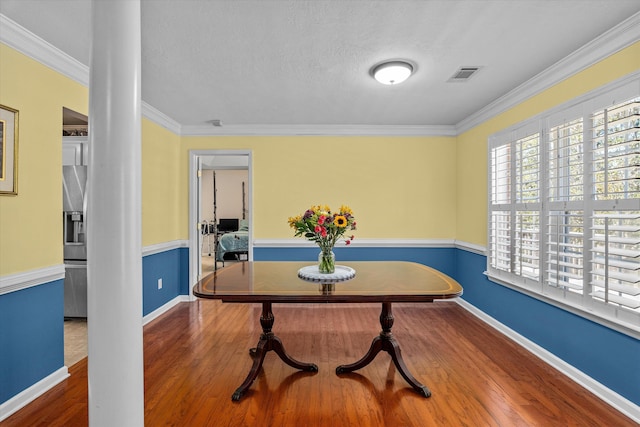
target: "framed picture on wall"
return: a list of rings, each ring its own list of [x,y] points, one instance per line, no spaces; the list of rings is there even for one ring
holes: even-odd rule
[[[17,195],[17,179],[18,175],[17,171],[18,163],[18,110],[13,109],[0,104],[0,195]]]

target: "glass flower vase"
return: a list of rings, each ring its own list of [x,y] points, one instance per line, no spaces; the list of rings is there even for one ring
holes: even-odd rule
[[[324,251],[324,250],[320,252],[318,259],[318,266],[320,274],[330,274],[335,272],[335,255],[332,250]]]

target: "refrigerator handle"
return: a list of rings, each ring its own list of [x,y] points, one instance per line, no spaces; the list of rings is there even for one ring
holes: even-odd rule
[[[86,231],[87,215],[87,209],[88,205],[87,194],[87,190],[89,187],[89,178],[88,175],[85,184],[85,190],[83,194],[83,221],[85,224],[85,229]]]

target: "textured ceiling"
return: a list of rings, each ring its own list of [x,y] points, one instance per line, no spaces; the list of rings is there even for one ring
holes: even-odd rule
[[[208,120],[221,119],[224,125],[454,125],[520,85],[639,11],[640,0],[611,0],[413,1],[364,1],[352,0],[280,1],[142,0],[142,95],[145,102],[184,126],[205,125]],[[89,65],[91,31],[90,0],[0,0],[0,12],[84,64]],[[407,82],[396,86],[383,86],[371,79],[369,69],[382,60],[404,58],[416,65],[418,70]],[[460,66],[481,66],[481,70],[466,83],[447,82]]]

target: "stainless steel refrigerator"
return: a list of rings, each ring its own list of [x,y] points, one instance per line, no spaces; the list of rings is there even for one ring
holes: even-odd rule
[[[64,317],[74,317],[87,318],[87,257],[85,229],[87,166],[63,166],[63,231],[65,275],[64,286]]]

